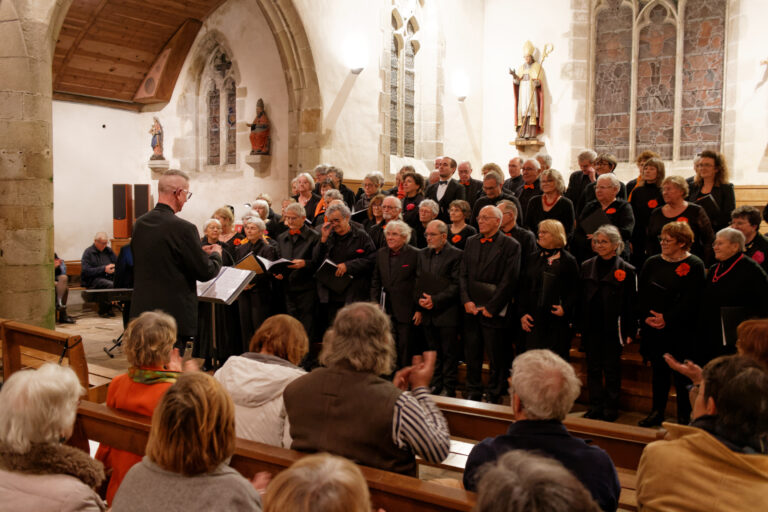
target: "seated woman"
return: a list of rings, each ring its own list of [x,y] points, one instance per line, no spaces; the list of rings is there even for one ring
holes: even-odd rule
[[[215,373],[215,377],[230,394],[235,404],[236,433],[237,437],[283,447],[291,447],[290,431],[282,396],[285,386],[306,372],[297,366],[308,351],[308,338],[303,326],[298,320],[288,315],[280,314],[268,318],[255,333],[250,343],[249,352],[229,358],[222,368]]]
[[[610,223],[618,228],[625,245],[625,249],[621,256],[624,260],[629,260],[629,244],[635,224],[633,211],[629,203],[618,197],[621,183],[613,174],[609,173],[598,177],[594,188],[595,200],[587,202],[582,211],[572,237],[571,243],[569,247],[578,261],[583,261],[592,257],[591,243],[592,233],[599,226],[592,220],[598,218],[603,220],[607,219]]]
[[[660,238],[661,254],[652,256],[646,262],[639,276],[638,295],[638,308],[641,330],[641,354],[652,364],[652,410],[649,416],[640,421],[639,425],[645,427],[659,426],[664,420],[670,385],[673,378],[677,395],[677,411],[678,423],[687,424],[690,418],[691,408],[687,398],[687,386],[691,382],[681,374],[672,372],[664,362],[663,355],[668,353],[681,360],[694,359],[697,351],[697,340],[691,323],[698,313],[705,280],[705,268],[702,260],[688,252],[695,236],[686,222],[671,222],[663,227]]]
[[[263,488],[268,477],[259,472],[251,483],[227,464],[235,450],[235,419],[233,402],[229,395],[213,377],[201,372],[192,372],[181,376],[166,393],[154,413],[144,458],[128,472],[115,498],[112,508],[113,512],[129,511],[136,512],[170,509],[188,512],[218,510],[261,511],[261,502],[258,489]]]
[[[109,385],[106,403],[107,407],[151,417],[161,398],[182,372],[182,359],[173,348],[177,335],[176,323],[173,317],[159,311],[143,313],[129,324],[123,336],[123,348],[127,361],[131,365],[127,373],[115,377]],[[107,501],[111,503],[123,479],[130,468],[141,460],[141,456],[101,444],[96,454],[96,459],[102,461],[111,474],[106,496]],[[190,362],[186,365],[190,370],[195,368],[194,363]]]
[[[471,209],[470,204],[466,201],[458,199],[451,202],[449,206],[449,217],[451,222],[449,225],[448,242],[458,248],[463,250],[467,239],[473,235],[477,234],[477,230],[473,226],[466,224],[471,215]]]
[[[106,506],[93,489],[104,481],[104,470],[101,463],[90,458],[87,453],[62,443],[72,435],[79,399],[84,392],[74,372],[69,368],[46,363],[37,370],[22,370],[11,375],[0,390],[0,509],[10,511],[104,511]]]
[[[264,512],[371,512],[371,502],[367,483],[360,469],[347,459],[325,453],[305,456],[269,483],[264,502]]]
[[[687,183],[681,176],[671,176],[664,179],[662,183],[662,195],[666,205],[653,210],[648,221],[646,247],[646,257],[662,252],[659,242],[662,227],[668,223],[675,221],[688,223],[693,231],[694,239],[691,251],[709,265],[712,261],[712,243],[714,239],[714,234],[710,220],[706,212],[701,206],[689,202],[684,199],[688,196],[689,188]]]
[[[528,256],[529,262],[522,272],[519,301],[520,318],[526,349],[549,349],[568,361],[570,348],[569,323],[573,316],[578,293],[579,267],[574,257],[564,249],[566,242],[565,230],[560,222],[552,219],[546,219],[538,225],[538,240],[539,252]]]

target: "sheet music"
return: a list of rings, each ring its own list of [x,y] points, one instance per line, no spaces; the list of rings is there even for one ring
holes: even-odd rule
[[[232,267],[222,267],[217,277],[212,280],[202,283],[197,281],[198,297],[202,299],[208,299],[213,302],[221,302],[227,304],[231,304],[237,297],[254,275],[253,271],[239,269]]]

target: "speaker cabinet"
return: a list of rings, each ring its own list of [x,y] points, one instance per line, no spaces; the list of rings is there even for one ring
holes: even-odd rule
[[[127,238],[131,237],[133,218],[132,188],[130,184],[113,184],[113,234],[115,238]]]
[[[150,185],[146,184],[133,184],[134,204],[134,219],[137,219],[146,213],[152,208],[151,204]]]

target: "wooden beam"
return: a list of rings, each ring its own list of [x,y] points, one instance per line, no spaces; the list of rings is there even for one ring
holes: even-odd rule
[[[62,70],[68,66],[69,61],[79,46],[80,41],[87,35],[89,29],[97,20],[101,12],[108,2],[110,0],[101,0],[90,13],[90,16],[70,47],[65,56],[59,70],[54,69],[53,86],[53,90],[58,89],[58,81]]]
[[[141,112],[144,107],[144,105],[136,103],[119,101],[105,98],[94,97],[54,91],[52,97],[53,100],[86,104],[137,112]]]
[[[171,98],[174,88],[184,62],[202,24],[199,20],[187,19],[166,45],[136,91],[132,101],[150,104],[168,102]]]

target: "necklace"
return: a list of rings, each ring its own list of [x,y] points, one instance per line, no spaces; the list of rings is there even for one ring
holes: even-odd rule
[[[661,254],[662,259],[668,262],[676,263],[684,260],[690,256],[689,252],[684,251],[681,255],[675,258],[669,257],[663,254]]]
[[[547,195],[543,193],[542,197],[542,201],[544,206],[548,208],[552,207],[558,200],[560,196],[556,195],[554,200],[550,202],[547,199]]]
[[[719,281],[723,277],[730,272],[737,263],[743,258],[744,254],[742,253],[731,265],[728,269],[723,272],[722,274],[718,275],[718,272],[720,268],[721,263],[718,263],[713,274],[712,282],[715,283]]]

